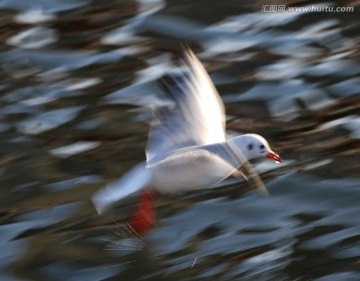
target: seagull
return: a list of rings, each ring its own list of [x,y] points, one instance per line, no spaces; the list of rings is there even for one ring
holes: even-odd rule
[[[171,102],[153,110],[154,123],[150,131],[146,151],[146,161],[137,165],[119,179],[96,192],[92,198],[92,202],[100,215],[115,203],[133,194],[142,193],[136,214],[129,220],[134,228],[144,228],[143,222],[136,226],[139,217],[143,217],[142,221],[152,224],[154,219],[152,203],[155,194],[174,194],[211,187],[222,181],[231,175],[236,176],[246,176],[241,172],[240,167],[247,164],[249,160],[259,158],[270,158],[279,163],[283,161],[270,147],[268,143],[262,136],[255,134],[244,134],[230,139],[226,139],[224,105],[206,70],[198,59],[190,49],[185,49],[183,63],[186,71],[182,71],[180,75],[164,78],[162,85]],[[260,179],[250,166],[250,170],[256,185],[266,193],[266,189]]]

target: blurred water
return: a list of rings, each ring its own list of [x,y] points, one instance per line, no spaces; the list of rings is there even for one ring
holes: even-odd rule
[[[0,101],[0,206],[1,280],[322,280],[360,280],[359,260],[360,244],[359,202],[360,196],[359,127],[360,83],[358,8],[349,13],[260,13],[264,2],[210,1],[82,1],[4,1],[0,2],[2,29]],[[285,160],[284,165],[273,165],[267,162],[256,164],[257,169],[268,186],[271,196],[263,199],[244,182],[230,179],[216,188],[172,197],[163,197],[157,201],[158,223],[143,241],[120,239],[132,233],[125,233],[121,224],[135,207],[136,199],[130,199],[103,216],[98,216],[88,200],[94,191],[117,178],[136,163],[143,160],[150,115],[146,106],[163,104],[156,89],[158,79],[164,74],[174,70],[181,53],[183,44],[190,45],[211,75],[226,104],[229,133],[253,132],[262,134]],[[329,5],[345,5],[332,1]]]

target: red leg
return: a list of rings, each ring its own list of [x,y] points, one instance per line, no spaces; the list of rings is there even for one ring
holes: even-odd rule
[[[155,223],[155,212],[153,204],[154,200],[152,196],[147,193],[143,192],[140,197],[140,200],[136,210],[134,214],[128,219],[128,223],[138,234],[142,235],[146,234],[149,230],[151,230]]]

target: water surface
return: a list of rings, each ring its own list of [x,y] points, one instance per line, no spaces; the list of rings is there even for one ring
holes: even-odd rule
[[[2,28],[0,102],[0,173],[1,177],[0,206],[1,280],[322,280],[359,280],[360,225],[359,136],[360,80],[358,11],[343,13],[260,13],[264,2],[208,1],[110,1],[4,1],[0,2]],[[129,199],[102,216],[97,215],[89,199],[95,191],[118,177],[143,159],[151,115],[145,108],[148,104],[161,105],[156,86],[162,75],[174,70],[179,61],[184,44],[190,46],[199,57],[212,77],[226,105],[229,134],[249,132],[262,134],[285,161],[282,166],[266,162],[254,163],[269,189],[271,197],[263,198],[244,181],[231,178],[215,188],[172,197],[162,197],[157,202],[157,225],[143,238],[128,240],[121,238],[134,235],[122,224],[136,206],[136,198]]]

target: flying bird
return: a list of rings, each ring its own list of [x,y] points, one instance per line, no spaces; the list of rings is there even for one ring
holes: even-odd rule
[[[282,161],[278,154],[272,151],[268,143],[262,136],[255,134],[244,134],[230,139],[226,139],[224,105],[206,70],[191,50],[187,49],[184,53],[184,65],[186,70],[179,75],[166,78],[162,84],[170,102],[161,107],[154,109],[154,123],[150,131],[148,143],[146,149],[146,161],[137,165],[121,178],[96,192],[91,199],[98,213],[102,213],[116,202],[133,194],[141,192],[140,202],[136,212],[129,221],[131,225],[141,231],[145,224],[152,224],[154,219],[153,200],[155,194],[170,194],[206,188],[215,185],[231,175],[239,176],[243,175],[239,169],[243,164],[248,165],[248,160],[259,158],[269,158],[274,160],[278,163]],[[255,184],[265,192],[266,190],[260,179],[250,166],[251,177],[255,180]]]

